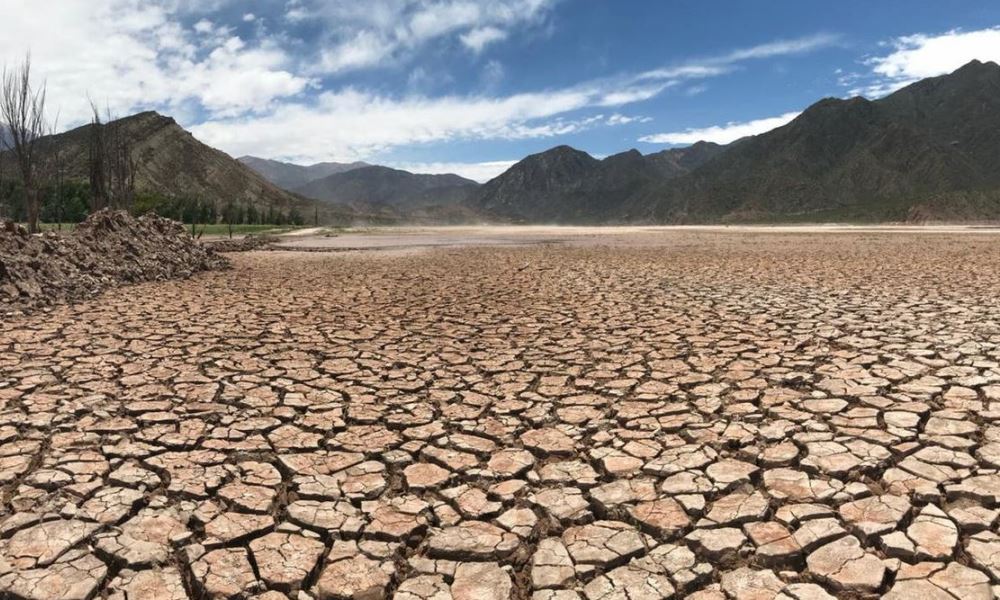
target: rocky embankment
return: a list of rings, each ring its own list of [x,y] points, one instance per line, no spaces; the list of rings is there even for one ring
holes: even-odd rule
[[[92,215],[71,233],[49,232],[31,236],[21,227],[8,222],[0,227],[0,316],[93,296],[107,289],[121,284],[189,277],[197,272],[228,267],[228,260],[191,238],[180,223],[151,214],[138,217],[119,211],[101,211]]]

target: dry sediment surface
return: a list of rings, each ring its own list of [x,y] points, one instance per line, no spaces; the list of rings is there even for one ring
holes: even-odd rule
[[[996,236],[847,233],[815,235],[671,231],[637,244],[440,249],[409,254],[256,252],[233,256],[234,267],[185,280],[123,287],[92,301],[0,323],[0,593],[13,598],[212,598],[640,600],[651,599],[992,598],[1000,583],[1000,255]]]
[[[245,252],[263,249],[277,242],[278,237],[264,234],[260,235],[255,235],[251,234],[235,238],[230,238],[218,239],[205,242],[206,247],[216,252],[222,253]]]

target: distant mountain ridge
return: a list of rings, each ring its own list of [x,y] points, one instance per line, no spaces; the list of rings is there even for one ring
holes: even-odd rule
[[[296,188],[296,192],[310,198],[353,205],[378,205],[402,208],[419,205],[438,204],[448,204],[465,200],[471,191],[479,187],[477,182],[452,174],[417,174],[382,166],[366,166],[330,175]]]
[[[701,165],[722,151],[722,147],[714,143],[701,142],[689,148],[671,149],[644,156],[634,149],[599,160],[586,153],[567,146],[560,146],[526,157],[501,175],[486,183],[469,202],[477,210],[486,215],[523,222],[598,222],[615,216],[624,200],[648,186],[678,177]]]
[[[785,126],[743,141],[689,175],[648,189],[626,201],[626,213],[630,219],[664,222],[696,222],[766,220],[971,220],[1000,218],[1000,65],[974,61],[951,74],[918,82],[876,101],[861,98],[820,100]]]
[[[349,206],[356,210],[397,216],[404,219],[418,221],[459,222],[479,219],[477,214],[463,204],[479,188],[479,183],[454,174],[421,174],[363,162],[347,163],[320,163],[304,166],[248,156],[243,156],[239,160],[273,183],[303,197]]]
[[[272,183],[286,190],[293,190],[321,178],[363,167],[370,166],[369,163],[359,161],[350,163],[322,162],[309,165],[301,165],[247,155],[236,159],[244,164]]]
[[[826,98],[812,105],[793,121],[777,129],[723,146],[700,144],[641,157],[636,151],[598,161],[569,147],[560,147],[526,158],[487,184],[469,202],[495,219],[525,222],[581,223],[709,223],[714,222],[991,220],[1000,219],[1000,65],[973,61],[953,73],[920,81],[879,100]],[[662,172],[656,173],[651,164],[662,165]]]

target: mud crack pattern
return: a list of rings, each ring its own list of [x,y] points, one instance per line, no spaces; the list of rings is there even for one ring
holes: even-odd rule
[[[257,252],[233,256],[234,270],[124,288],[84,303],[0,323],[0,596],[40,599],[175,599],[190,598],[475,600],[810,599],[841,597],[988,599],[1000,591],[1000,253],[992,237],[874,234],[712,234],[673,232],[642,244],[447,249],[404,255]]]

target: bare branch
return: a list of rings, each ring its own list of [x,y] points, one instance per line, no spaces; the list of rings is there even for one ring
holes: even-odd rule
[[[89,161],[89,171],[93,211],[108,207],[116,209],[132,209],[134,205],[135,191],[135,165],[130,142],[120,119],[115,119],[106,107],[106,121],[102,122],[100,112],[96,104],[91,100],[91,107],[93,115],[90,134]]]
[[[0,121],[5,122],[8,128],[9,138],[8,142],[24,188],[26,200],[29,232],[38,232],[39,201],[37,148],[39,139],[47,132],[45,114],[46,89],[44,82],[39,89],[33,88],[31,82],[31,58],[28,54],[21,66],[10,69],[5,66],[0,76]]]
[[[104,132],[99,109],[94,101],[90,100],[93,117],[91,122],[88,159],[89,177],[91,192],[91,212],[95,212],[106,207],[108,198],[106,175],[106,143],[104,137]]]
[[[9,148],[7,142],[7,135],[5,123],[0,122],[0,223],[8,218],[8,210],[6,205],[7,199],[7,184],[5,180],[5,168],[8,161],[8,156]]]

